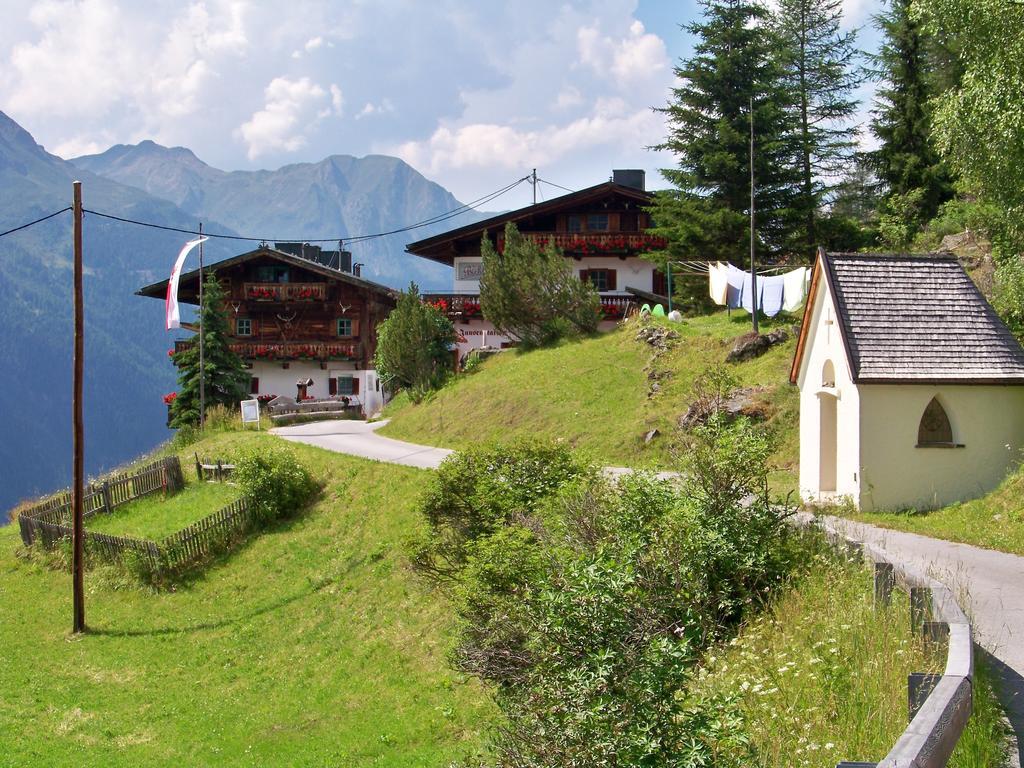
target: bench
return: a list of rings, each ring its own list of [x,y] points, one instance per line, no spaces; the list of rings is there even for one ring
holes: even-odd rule
[[[195,455],[195,463],[197,474],[197,478],[200,482],[211,481],[224,482],[228,477],[232,476],[235,469],[235,465],[225,463],[218,459],[215,463],[201,460],[197,453]]]

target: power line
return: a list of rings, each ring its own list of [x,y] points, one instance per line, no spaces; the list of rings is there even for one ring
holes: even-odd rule
[[[0,233],[0,237],[6,236],[30,227],[48,220],[73,209],[69,206],[28,223],[27,223]]]
[[[388,231],[364,235],[348,236],[339,236],[327,238],[288,238],[280,237],[233,235],[213,233],[159,224],[118,216],[89,209],[83,209],[86,213],[115,221],[172,232],[194,235],[202,235],[209,238],[240,241],[263,242],[335,243],[341,241],[346,243],[359,242],[410,231],[447,220],[492,201],[526,181],[529,177],[524,177],[498,190],[471,202],[425,220]]]
[[[538,181],[544,183],[562,190],[569,193],[573,193],[576,191],[554,183],[544,179],[539,178]]]

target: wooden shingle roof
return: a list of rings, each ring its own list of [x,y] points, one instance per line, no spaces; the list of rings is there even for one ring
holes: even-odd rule
[[[976,287],[959,262],[950,254],[908,255],[821,253],[820,263],[834,297],[854,380],[859,383],[883,382],[930,383],[991,383],[1024,384],[1024,350]]]

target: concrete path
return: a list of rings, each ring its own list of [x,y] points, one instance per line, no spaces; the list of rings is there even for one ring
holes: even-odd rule
[[[290,426],[273,428],[271,432],[287,440],[307,444],[346,454],[373,460],[426,469],[436,469],[453,451],[446,449],[413,444],[378,435],[375,431],[386,424],[387,420],[369,423],[364,421],[342,420],[331,420]]]
[[[832,517],[836,525],[844,527],[855,538],[883,547],[895,559],[917,567],[950,587],[973,622],[976,642],[987,652],[991,666],[1001,679],[1001,697],[1019,744],[1024,746],[1024,557],[877,527]],[[384,437],[374,432],[388,422],[327,421],[272,429],[274,433],[286,439],[364,458],[428,469],[436,467],[454,451],[409,443]],[[610,467],[604,470],[614,476],[629,473],[630,469]],[[1021,766],[1021,746],[1012,765]],[[675,472],[659,473],[664,478],[676,477]]]

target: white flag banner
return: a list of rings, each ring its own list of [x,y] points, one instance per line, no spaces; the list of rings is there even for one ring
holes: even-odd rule
[[[166,330],[180,328],[180,317],[178,301],[178,285],[182,267],[189,252],[196,246],[209,239],[205,237],[200,237],[185,244],[180,252],[172,270],[168,286],[166,300]]]

